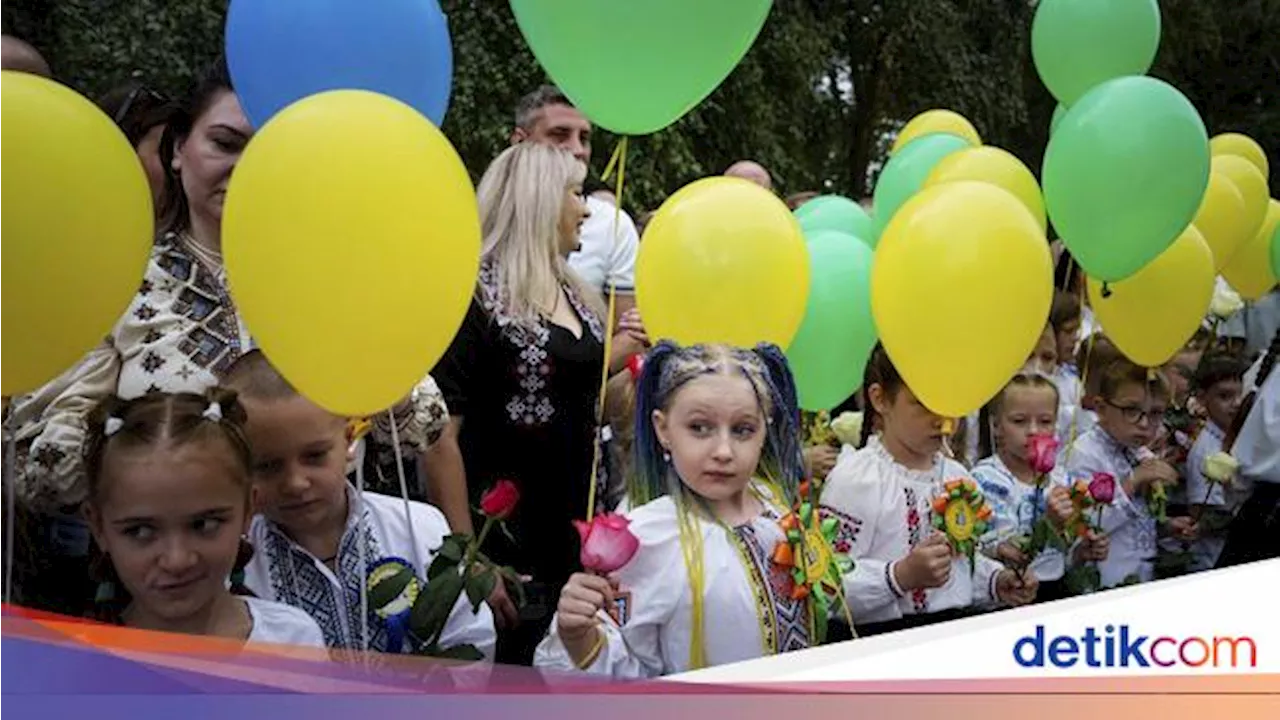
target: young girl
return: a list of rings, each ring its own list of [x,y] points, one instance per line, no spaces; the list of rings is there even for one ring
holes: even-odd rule
[[[250,455],[243,431],[244,413],[233,392],[211,391],[208,395],[151,393],[130,402],[110,397],[91,415],[86,460],[89,495],[86,513],[101,556],[98,614],[104,619],[140,629],[213,636],[256,642],[324,647],[323,637],[317,624],[304,611],[245,595],[242,573],[252,551],[244,539],[250,516]]]
[[[1054,453],[1054,434],[1058,408],[1058,394],[1054,383],[1044,375],[1019,373],[982,412],[982,452],[987,456],[971,470],[995,512],[992,528],[984,540],[984,551],[1014,569],[1028,568],[1039,580],[1038,600],[1055,600],[1066,596],[1062,583],[1068,558],[1062,550],[1045,545],[1030,563],[1020,542],[1031,537],[1037,523],[1046,518],[1055,532],[1060,533],[1073,510],[1065,470],[1056,466],[1042,477],[1033,467],[1044,459],[1034,457],[1028,442],[1037,437],[1052,460]],[[1073,545],[1070,556],[1073,562],[1106,559],[1108,541],[1105,536],[1091,536],[1085,542]]]
[[[679,347],[664,341],[648,354],[637,391],[635,467],[629,487],[629,529],[639,540],[638,552],[616,574],[606,577],[582,573],[573,575],[561,593],[550,635],[537,647],[535,666],[619,677],[652,677],[806,648],[817,643],[817,625],[827,619],[814,612],[815,595],[797,600],[790,569],[772,562],[776,548],[787,539],[779,521],[797,499],[802,464],[794,384],[781,351],[769,345],[750,351],[718,346]],[[828,546],[805,543],[812,557],[831,558]],[[622,600],[617,622],[604,614]]]
[[[964,467],[942,455],[943,419],[926,408],[905,384],[882,347],[877,347],[870,357],[864,377],[867,411],[879,419],[880,434],[868,438],[861,450],[843,455],[822,488],[822,508],[838,520],[837,539],[849,543],[856,563],[852,572],[843,577],[843,587],[854,617],[859,619],[858,635],[868,635],[937,622],[969,614],[971,606],[997,601],[1016,606],[1033,601],[1038,584],[1033,574],[1021,576],[980,553],[972,563],[954,553],[943,533],[932,531],[930,503],[946,481],[970,478]]]
[[[1111,540],[1109,556],[1099,564],[1102,587],[1110,587],[1131,582],[1145,582],[1153,579],[1153,560],[1157,551],[1157,522],[1147,505],[1155,485],[1175,486],[1179,479],[1177,471],[1166,462],[1157,458],[1147,447],[1154,440],[1163,418],[1169,398],[1168,386],[1160,374],[1121,358],[1100,373],[1097,396],[1092,401],[1098,420],[1097,426],[1077,438],[1069,450],[1067,470],[1070,477],[1088,480],[1099,472],[1111,475],[1116,482],[1115,499],[1101,510],[1101,527]],[[1181,523],[1173,526],[1178,535],[1190,540],[1190,528]]]

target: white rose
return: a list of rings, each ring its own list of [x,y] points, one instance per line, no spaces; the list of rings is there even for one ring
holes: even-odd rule
[[[829,424],[840,443],[856,447],[860,445],[864,416],[862,412],[844,412]]]
[[[1204,476],[1211,481],[1226,486],[1231,484],[1239,467],[1238,461],[1228,453],[1218,452],[1205,458],[1201,469]]]
[[[1209,308],[1210,314],[1221,319],[1227,319],[1243,309],[1244,305],[1240,295],[1224,284],[1218,284],[1215,289]]]

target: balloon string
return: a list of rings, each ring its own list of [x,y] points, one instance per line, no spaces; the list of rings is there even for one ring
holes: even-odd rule
[[[597,436],[594,445],[586,512],[586,520],[589,524],[594,516],[602,450],[600,439],[604,421],[604,412],[608,383],[610,376],[610,366],[614,335],[616,327],[616,287],[611,281],[608,286],[608,304],[604,342],[603,364],[596,410],[596,422]],[[620,218],[624,184],[628,137],[624,136],[615,149],[602,177],[606,183],[616,167],[618,174],[615,194],[616,198],[613,243],[615,251],[620,235]]]

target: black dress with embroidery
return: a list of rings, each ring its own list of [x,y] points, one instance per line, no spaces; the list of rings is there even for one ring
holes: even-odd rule
[[[491,288],[474,301],[449,350],[433,372],[453,418],[463,418],[459,442],[464,461],[472,508],[478,507],[481,494],[498,480],[509,479],[520,487],[520,503],[506,523],[514,542],[496,530],[489,535],[484,550],[492,560],[532,576],[529,611],[524,614],[527,633],[540,637],[550,619],[560,587],[579,566],[579,540],[570,520],[584,518],[596,435],[596,408],[604,355],[603,330],[598,317],[586,307],[569,287],[566,291],[583,327],[581,338],[559,326],[545,321],[534,331],[519,326],[493,301],[491,267],[481,268],[481,286]],[[532,645],[518,655],[532,657]],[[478,532],[483,520],[477,517],[475,527]]]

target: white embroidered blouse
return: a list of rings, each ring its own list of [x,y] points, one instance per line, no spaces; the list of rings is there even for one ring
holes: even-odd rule
[[[983,554],[976,554],[972,568],[966,557],[956,557],[948,583],[938,588],[903,591],[895,581],[892,567],[932,533],[930,501],[947,480],[970,477],[962,466],[937,454],[932,470],[914,471],[896,462],[876,435],[860,450],[845,449],[822,487],[821,503],[823,511],[838,520],[836,551],[850,550],[855,563],[854,571],[844,576],[844,588],[854,619],[858,623],[880,622],[916,615],[995,602],[994,584],[1002,565]]]

